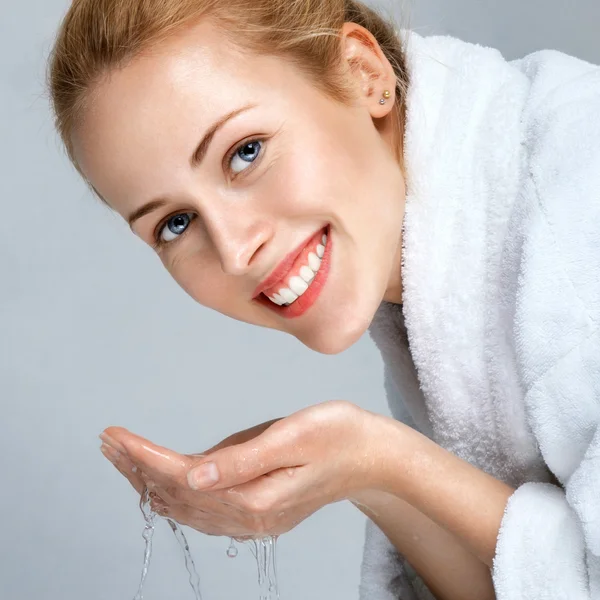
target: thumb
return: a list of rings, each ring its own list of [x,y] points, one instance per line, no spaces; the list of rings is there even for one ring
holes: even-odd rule
[[[237,486],[284,467],[297,466],[294,462],[293,453],[293,443],[284,436],[270,434],[266,432],[246,442],[222,448],[198,460],[188,472],[187,479],[190,488],[196,490],[215,490]]]

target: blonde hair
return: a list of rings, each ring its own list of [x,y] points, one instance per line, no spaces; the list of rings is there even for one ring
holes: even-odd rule
[[[394,126],[398,141],[396,157],[402,169],[402,135],[405,117],[405,103],[409,82],[404,49],[400,37],[391,20],[387,20],[361,2],[354,0],[74,0],[59,29],[49,60],[48,83],[56,127],[72,163],[81,174],[72,146],[71,137],[74,128],[82,117],[93,86],[114,69],[120,69],[152,45],[205,17],[211,18],[236,45],[259,54],[277,56],[290,60],[330,97],[341,102],[348,102],[353,98],[346,79],[342,74],[339,35],[344,22],[354,22],[364,27],[374,36],[393,68],[396,76],[396,111]]]

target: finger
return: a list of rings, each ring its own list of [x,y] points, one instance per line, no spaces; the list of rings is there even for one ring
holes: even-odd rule
[[[135,465],[124,456],[105,444],[103,444],[100,449],[104,455],[113,465],[131,484],[140,495],[142,494],[145,486],[144,482],[141,477],[141,474]]]
[[[212,516],[207,516],[193,507],[185,505],[181,505],[174,507],[167,505],[157,499],[152,502],[153,509],[159,515],[177,522],[178,523],[192,528],[205,534],[213,536],[227,536],[232,537],[236,535],[245,535],[249,533],[248,528],[239,523],[232,523],[230,519],[221,518]]]
[[[172,486],[166,487],[162,487],[154,482],[143,477],[147,489],[155,496],[157,496],[170,506],[173,507],[192,505],[200,512],[208,516],[214,516],[217,512],[209,508],[209,505],[215,505],[218,501],[213,498],[197,498],[197,491],[194,496],[183,497],[180,487]]]
[[[284,420],[275,424],[258,436],[246,442],[221,449],[204,458],[195,461],[194,466],[187,474],[187,480],[191,489],[198,490],[214,490],[238,486],[277,469],[289,467],[302,466],[304,462],[295,442],[297,435],[292,425],[286,426]]]
[[[234,434],[226,438],[214,446],[205,451],[203,455],[211,454],[220,449],[237,444],[240,444],[255,438],[276,422],[281,420],[283,418],[277,418],[252,427]]]
[[[142,478],[149,490],[157,495],[167,503],[170,507],[188,506],[193,507],[198,513],[203,515],[208,519],[242,520],[247,512],[241,509],[235,501],[233,497],[222,499],[211,494],[187,490],[182,492],[182,488],[173,486],[166,488],[159,487],[156,483],[146,479],[142,473]]]
[[[297,467],[293,469],[288,468],[280,469],[234,487],[222,490],[208,490],[206,494],[217,498],[247,515],[262,516],[271,515],[294,508],[305,502],[304,496],[311,483],[304,472],[307,467]]]
[[[185,476],[188,469],[193,464],[193,460],[189,457],[155,444],[144,438],[119,427],[110,427],[103,432],[108,444],[115,444],[117,450],[121,447],[123,453],[139,468],[157,481],[173,480],[181,483],[185,482]]]

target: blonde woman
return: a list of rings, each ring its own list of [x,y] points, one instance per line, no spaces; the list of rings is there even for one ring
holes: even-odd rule
[[[498,51],[447,37],[424,37],[395,27],[356,0],[74,0],[60,31],[51,59],[50,82],[57,127],[73,164],[102,201],[128,221],[133,232],[152,248],[181,287],[200,304],[239,320],[285,332],[319,353],[340,353],[369,330],[382,353],[392,418],[370,413],[344,401],[322,402],[290,416],[236,434],[201,455],[182,455],[114,426],[103,433],[103,451],[140,493],[148,485],[157,511],[207,534],[240,537],[282,534],[326,504],[348,499],[369,516],[360,597],[368,600],[409,599],[592,600],[600,594],[600,69],[586,62],[548,49],[508,63]]]

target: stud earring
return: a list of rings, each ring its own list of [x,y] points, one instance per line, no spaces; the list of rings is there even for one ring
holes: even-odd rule
[[[389,98],[391,97],[391,93],[389,90],[385,90],[383,93],[383,97],[380,99],[379,103],[382,105],[384,105]]]

